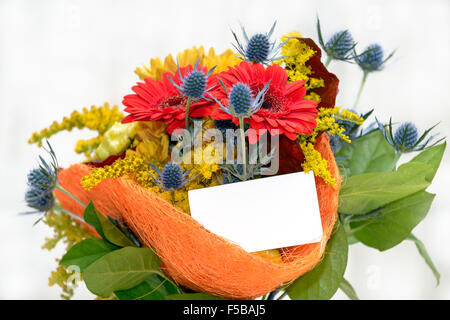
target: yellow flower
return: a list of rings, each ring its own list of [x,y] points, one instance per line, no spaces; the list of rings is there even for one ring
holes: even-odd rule
[[[31,144],[36,143],[41,147],[43,139],[48,139],[55,134],[65,130],[70,131],[74,128],[82,129],[87,128],[98,132],[98,136],[88,140],[82,140],[78,141],[75,150],[78,153],[84,153],[89,158],[102,141],[105,133],[112,125],[122,120],[124,116],[119,110],[117,105],[112,107],[106,102],[103,106],[99,107],[93,106],[89,109],[83,108],[81,112],[75,111],[68,117],[64,117],[61,122],[53,122],[51,126],[40,131],[33,133],[32,137],[27,142]]]
[[[138,126],[137,122],[130,123],[124,124],[117,122],[112,127],[107,130],[99,146],[95,151],[97,157],[102,160],[106,160],[109,156],[114,155],[118,155],[122,153],[130,144],[136,133],[136,130]]]
[[[276,63],[284,66],[289,78],[289,82],[298,81],[305,81],[305,87],[307,90],[307,94],[306,98],[314,100],[320,103],[321,100],[319,95],[308,91],[319,88],[324,87],[324,83],[323,79],[314,78],[310,76],[312,72],[310,66],[309,68],[306,64],[317,52],[303,42],[299,41],[296,39],[291,39],[286,42],[281,51],[281,54],[285,57]],[[285,41],[288,37],[297,38],[302,38],[301,34],[295,31],[293,31],[282,36],[281,41]]]
[[[233,51],[229,49],[218,55],[215,52],[213,48],[210,48],[207,55],[205,53],[204,47],[200,46],[199,48],[195,47],[180,52],[177,56],[180,67],[183,67],[189,65],[194,65],[198,58],[200,57],[200,64],[205,66],[209,69],[217,65],[214,73],[220,72],[226,70],[229,66],[233,66],[240,63],[240,60]],[[140,79],[151,78],[156,80],[160,80],[163,73],[168,72],[176,73],[177,69],[177,65],[176,61],[170,53],[163,61],[159,58],[150,58],[150,65],[143,64],[143,66],[136,68],[135,72],[139,77]]]
[[[137,153],[145,157],[148,162],[155,163],[160,163],[167,162],[169,155],[169,137],[166,131],[167,125],[162,122],[153,121],[151,122],[137,122],[138,126],[136,132],[136,136],[137,144],[136,149]]]
[[[347,110],[336,107],[334,108],[320,108],[316,119],[317,125],[314,129],[312,135],[307,135],[303,134],[299,136],[299,140],[300,146],[305,157],[305,160],[302,166],[305,172],[313,171],[314,175],[322,178],[328,183],[334,186],[336,185],[336,181],[332,176],[328,169],[328,163],[314,147],[318,135],[322,132],[327,132],[331,135],[338,135],[343,140],[349,143],[351,142],[348,136],[344,134],[345,129],[336,122],[336,119],[348,121],[360,125],[363,123],[364,119],[353,113]]]

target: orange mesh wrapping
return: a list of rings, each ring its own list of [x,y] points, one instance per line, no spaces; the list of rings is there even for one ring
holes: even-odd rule
[[[281,249],[284,263],[277,263],[254,254],[248,253],[238,246],[208,231],[192,218],[161,198],[129,180],[124,178],[104,180],[90,191],[84,190],[80,184],[80,178],[88,174],[91,169],[84,164],[76,164],[60,172],[59,180],[62,186],[86,203],[91,199],[99,211],[116,219],[123,219],[141,241],[145,245],[154,249],[161,259],[164,272],[179,284],[194,290],[228,298],[245,299],[261,296],[287,282],[292,281],[313,268],[321,259],[337,217],[338,195],[340,184],[340,175],[326,135],[321,135],[318,139],[315,147],[328,162],[330,171],[338,183],[338,187],[335,188],[316,177],[316,185],[323,228],[324,232],[321,242]],[[56,195],[64,208],[82,216],[82,207],[58,191]]]

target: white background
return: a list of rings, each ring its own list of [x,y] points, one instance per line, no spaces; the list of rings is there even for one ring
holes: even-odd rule
[[[217,53],[228,48],[232,39],[229,27],[237,28],[240,21],[251,32],[267,32],[274,20],[278,20],[275,37],[292,30],[299,30],[304,36],[316,39],[315,22],[316,14],[320,14],[325,38],[342,28],[349,28],[362,48],[372,42],[379,42],[389,51],[397,48],[397,53],[385,71],[370,75],[360,103],[360,112],[375,107],[379,118],[386,121],[391,114],[394,120],[413,120],[422,130],[441,120],[438,131],[449,137],[449,4],[448,0],[346,1],[260,1],[76,1],[0,0],[0,236],[0,299],[58,299],[60,288],[47,286],[47,276],[56,266],[54,259],[63,253],[61,245],[50,253],[39,248],[50,231],[43,223],[32,227],[35,217],[18,216],[19,212],[27,211],[23,201],[27,171],[36,165],[38,148],[25,144],[32,132],[41,129],[75,109],[105,102],[119,104],[137,79],[132,70],[152,57],[161,56],[195,45],[215,46]],[[412,243],[406,242],[384,253],[357,244],[351,247],[346,277],[354,286],[362,299],[450,299],[450,209],[449,185],[450,165],[447,151],[437,176],[430,190],[438,194],[427,217],[413,232],[423,241],[442,275],[441,285],[436,289],[432,274],[420,257]],[[356,65],[333,62],[329,67],[341,79],[338,105],[352,106],[362,74]],[[79,161],[83,158],[73,154],[76,139],[93,135],[88,132],[62,133],[51,140],[63,166]],[[92,298],[86,289],[81,287],[75,298]],[[339,291],[334,298],[346,298]]]

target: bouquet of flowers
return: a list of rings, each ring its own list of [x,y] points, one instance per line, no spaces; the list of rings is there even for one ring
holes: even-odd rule
[[[426,191],[438,169],[445,147],[428,129],[421,136],[412,122],[383,124],[377,118],[369,125],[363,125],[374,110],[360,113],[355,110],[368,75],[382,69],[393,53],[385,59],[382,47],[375,43],[359,53],[349,30],[337,32],[325,43],[317,20],[319,45],[297,32],[286,33],[279,41],[272,39],[275,22],[269,32],[249,36],[243,27],[241,36],[233,32],[234,49],[217,54],[212,47],[207,53],[203,47],[194,47],[162,60],[158,58],[135,70],[140,80],[123,99],[124,111],[107,103],[99,107],[84,108],[32,135],[29,142],[44,147],[48,154],[40,158],[39,167],[29,171],[26,204],[42,215],[38,219],[55,230],[54,237],[46,240],[44,248],[51,249],[60,241],[67,243],[67,251],[59,261],[59,268],[50,275],[49,283],[61,285],[64,298],[71,298],[77,281],[84,281],[88,289],[100,298],[121,299],[255,299],[281,299],[287,295],[292,299],[330,299],[340,287],[352,300],[358,297],[348,281],[344,279],[349,244],[359,242],[382,251],[392,248],[406,239],[414,241],[439,282],[439,274],[428,255],[422,242],[410,232],[427,214],[435,195]],[[282,248],[251,252],[208,230],[191,216],[188,191],[304,171],[314,174],[323,235],[317,242]],[[333,60],[354,63],[363,70],[363,79],[353,110],[334,106],[340,80],[326,68]],[[59,167],[56,155],[48,139],[59,131],[88,128],[99,133],[93,139],[78,141],[74,151],[85,155],[86,161],[64,168]],[[420,152],[410,161],[397,166],[400,155],[410,152]],[[321,62],[323,49],[327,56],[325,65]]]

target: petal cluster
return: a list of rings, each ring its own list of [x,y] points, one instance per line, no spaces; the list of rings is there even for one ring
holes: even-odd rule
[[[272,134],[285,134],[289,139],[294,140],[298,133],[310,134],[316,125],[315,117],[317,114],[317,102],[310,100],[304,99],[306,92],[303,81],[295,81],[288,84],[288,77],[286,72],[282,67],[275,65],[270,66],[266,68],[260,64],[254,64],[246,62],[241,62],[241,64],[218,75],[225,87],[218,86],[213,94],[222,105],[230,105],[230,97],[226,91],[231,91],[235,84],[240,83],[246,84],[252,91],[254,97],[270,82],[264,97],[264,101],[260,109],[249,117],[250,127],[256,130],[257,136],[253,138],[249,137],[252,143],[259,138],[260,135],[268,131]],[[211,117],[216,120],[223,120],[232,119],[236,121],[233,116],[219,108],[216,108]]]

